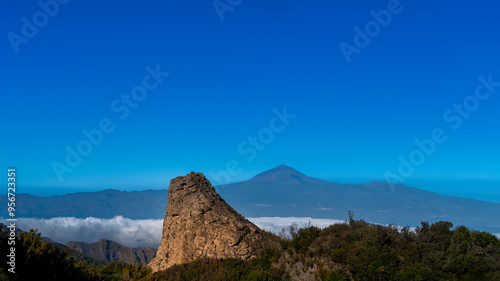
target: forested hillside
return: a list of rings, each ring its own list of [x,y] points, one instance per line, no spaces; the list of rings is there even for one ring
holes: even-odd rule
[[[9,273],[6,254],[1,256],[0,280],[196,280],[354,280],[500,280],[500,240],[490,233],[473,231],[462,226],[452,229],[452,224],[448,222],[439,222],[430,225],[424,221],[414,232],[409,229],[370,224],[362,220],[355,220],[351,218],[345,224],[336,224],[324,229],[313,227],[299,229],[291,227],[283,231],[280,236],[272,235],[281,245],[277,248],[269,248],[263,251],[259,258],[250,260],[228,259],[202,259],[186,264],[176,265],[164,271],[153,274],[147,267],[130,263],[114,262],[103,265],[96,264],[69,256],[70,250],[62,250],[51,243],[43,241],[40,234],[33,231],[22,233],[16,242],[16,275]],[[1,252],[6,253],[8,249],[8,234],[3,230],[0,241]]]

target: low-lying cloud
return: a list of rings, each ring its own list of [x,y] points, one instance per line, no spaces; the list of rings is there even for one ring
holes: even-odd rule
[[[69,241],[77,241],[89,243],[97,242],[100,239],[108,239],[128,247],[148,246],[153,247],[158,247],[161,241],[163,220],[159,219],[134,220],[120,216],[117,216],[111,219],[105,219],[90,217],[84,219],[71,217],[59,217],[48,219],[24,218],[19,218],[16,226],[23,230],[37,229],[43,237],[48,237],[56,242],[64,244]]]
[[[316,219],[308,217],[261,217],[259,218],[247,218],[256,225],[263,229],[275,233],[279,233],[284,227],[285,229],[294,224],[298,226],[298,228],[308,227],[309,225],[314,226],[321,228],[327,227],[333,224],[342,223],[346,222],[342,220],[328,219]]]
[[[136,247],[143,246],[158,247],[160,243],[162,234],[163,220],[158,219],[135,220],[119,216],[109,219],[104,219],[91,217],[85,218],[63,217],[59,217],[47,219],[29,218],[19,218],[17,224],[20,229],[24,230],[37,229],[40,234],[44,237],[48,237],[56,242],[64,244],[70,241],[77,241],[89,243],[97,242],[100,239],[108,239],[128,247]],[[261,228],[276,233],[284,229],[295,223],[299,227],[306,227],[310,224],[319,227],[325,227],[335,223],[345,222],[340,220],[318,219],[306,217],[261,217],[248,219]]]
[[[119,216],[109,219],[104,219],[89,217],[84,219],[71,217],[58,217],[49,219],[27,218],[19,218],[17,224],[20,229],[24,230],[37,229],[44,237],[48,237],[56,242],[64,244],[70,241],[77,241],[89,243],[97,242],[100,239],[108,239],[128,247],[148,246],[157,248],[161,240],[163,223],[163,219],[155,219],[135,220]],[[318,219],[307,217],[262,217],[258,218],[249,218],[249,220],[261,228],[271,232],[278,233],[283,229],[295,224],[300,228],[310,225],[323,228],[333,224],[342,223],[346,222],[342,220],[326,219]],[[500,238],[500,232],[493,235],[495,235]],[[4,220],[4,224],[8,221]]]

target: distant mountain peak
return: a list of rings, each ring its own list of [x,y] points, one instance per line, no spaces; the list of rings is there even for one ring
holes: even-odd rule
[[[279,171],[284,171],[300,173],[299,171],[291,167],[286,165],[287,164],[279,164],[281,165],[277,166],[274,168],[270,170],[267,171],[271,171],[276,170]]]
[[[247,182],[254,183],[265,182],[269,183],[273,182],[277,182],[289,184],[294,184],[306,182],[314,182],[319,180],[305,175],[297,170],[288,166],[282,163],[281,165],[256,175]]]

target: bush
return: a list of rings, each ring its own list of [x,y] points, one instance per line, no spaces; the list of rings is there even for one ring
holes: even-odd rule
[[[301,229],[290,228],[290,236],[271,236],[287,247],[279,248],[270,248],[263,250],[258,258],[245,260],[231,258],[223,259],[214,259],[204,258],[188,263],[176,265],[164,271],[152,274],[148,268],[135,264],[119,262],[113,262],[103,265],[84,257],[77,258],[70,256],[70,251],[61,249],[48,242],[43,241],[40,234],[34,231],[22,233],[16,241],[16,276],[7,272],[8,265],[6,255],[0,256],[0,281],[5,280],[111,280],[115,281],[130,280],[154,281],[159,280],[215,280],[219,281],[258,280],[290,280],[290,272],[285,271],[285,265],[297,276],[312,269],[317,270],[316,275],[321,280],[462,280],[500,280],[500,240],[490,233],[473,231],[461,225],[452,231],[453,224],[446,222],[438,222],[430,225],[424,221],[413,233],[407,228],[399,229],[393,226],[384,226],[367,223],[361,220],[356,221],[351,216],[349,222],[333,225],[322,230],[313,226]],[[0,251],[5,254],[8,249],[8,234],[3,231],[0,235]]]

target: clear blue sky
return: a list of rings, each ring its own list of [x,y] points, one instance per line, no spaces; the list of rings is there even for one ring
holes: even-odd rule
[[[433,130],[441,128],[447,139],[435,147],[413,171],[403,177],[405,184],[447,194],[500,202],[500,109],[500,86],[481,86],[481,100],[474,96],[480,77],[500,82],[500,35],[499,4],[494,1],[437,2],[433,1],[300,1],[220,0],[214,8],[213,1],[61,1],[43,8],[35,1],[8,1],[2,8],[0,45],[2,56],[0,83],[2,135],[0,139],[1,168],[17,168],[18,191],[44,195],[110,188],[125,190],[166,188],[171,178],[192,171],[202,171],[214,181],[216,176],[233,171],[226,166],[239,164],[228,180],[232,182],[245,180],[257,173],[284,163],[314,177],[344,183],[355,183],[386,179],[387,171],[397,176],[402,157],[406,159],[418,148],[414,141],[431,137]],[[80,142],[82,152],[90,142],[81,132],[99,128],[101,121],[109,132],[96,139],[90,154],[68,165],[66,147],[76,150]],[[130,99],[131,92],[142,95],[143,79],[150,90],[136,102]],[[284,108],[295,118],[283,120],[276,118],[276,109],[281,115]],[[460,114],[454,106],[469,102]],[[258,144],[251,146],[248,136],[256,136]],[[158,67],[162,76],[148,77]],[[344,54],[348,44],[351,55]],[[120,98],[128,94],[128,103]]]

